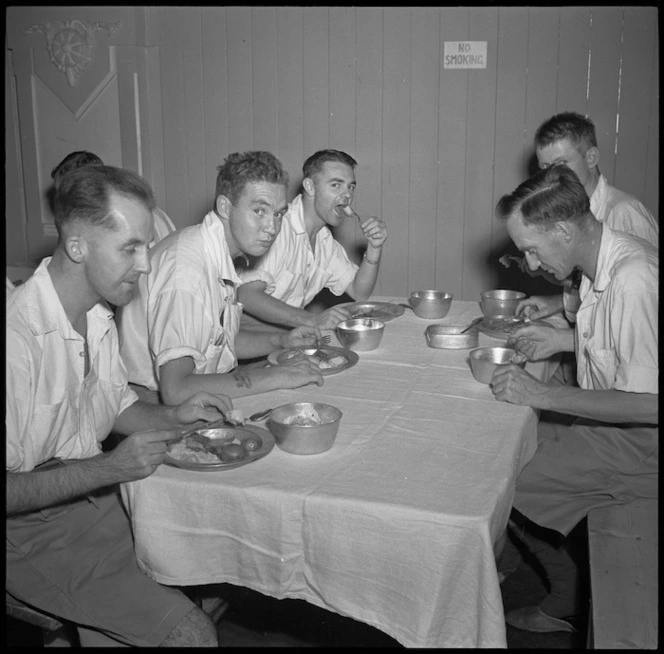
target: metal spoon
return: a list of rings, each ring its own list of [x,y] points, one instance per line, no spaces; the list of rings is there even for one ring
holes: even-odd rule
[[[472,321],[467,327],[460,332],[458,333],[463,334],[465,333],[469,330],[475,325],[482,321],[484,317],[485,316],[480,316]]]
[[[251,422],[261,421],[269,416],[269,415],[273,409],[269,408],[258,412],[250,416],[248,420]]]

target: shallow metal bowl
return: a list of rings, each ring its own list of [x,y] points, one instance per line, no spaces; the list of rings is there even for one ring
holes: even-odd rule
[[[476,380],[485,384],[489,384],[496,369],[504,365],[515,364],[525,368],[526,359],[525,355],[517,352],[512,348],[492,346],[490,347],[482,347],[475,349],[470,352],[469,357],[471,371]]]
[[[322,453],[330,449],[335,441],[343,413],[334,406],[322,403],[299,402],[286,404],[273,409],[270,414],[267,425],[269,430],[274,436],[277,446],[288,453],[305,455]],[[297,418],[306,420],[314,412],[320,419],[320,424],[294,424],[289,421]]]
[[[336,334],[342,346],[353,351],[369,351],[378,347],[382,339],[384,331],[385,323],[374,319],[364,318],[356,318],[339,323],[336,328]]]
[[[445,317],[450,310],[453,294],[444,291],[436,290],[418,290],[410,293],[409,298],[409,302],[415,314],[419,317],[427,319],[439,319]]]
[[[469,325],[450,325],[434,324],[427,327],[425,331],[425,337],[428,346],[433,348],[450,349],[464,349],[477,347],[479,339],[477,327],[473,327],[466,333],[460,333]]]
[[[481,299],[480,303],[483,314],[487,317],[501,316],[502,317],[514,315],[519,302],[526,298],[526,294],[522,292],[504,289],[497,289],[495,290],[488,290],[481,293]]]

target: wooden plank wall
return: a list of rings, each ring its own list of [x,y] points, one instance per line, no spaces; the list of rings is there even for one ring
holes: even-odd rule
[[[538,124],[560,110],[587,112],[597,125],[602,171],[617,187],[634,194],[658,215],[658,56],[657,7],[241,7],[146,7],[147,45],[158,45],[159,61],[152,64],[148,73],[160,76],[161,106],[154,114],[161,114],[163,144],[151,149],[163,153],[165,197],[158,200],[179,227],[198,222],[212,204],[217,166],[229,152],[267,148],[280,158],[291,174],[291,197],[297,192],[304,159],[325,146],[346,150],[358,160],[355,208],[362,214],[382,215],[388,223],[389,237],[375,294],[405,296],[411,289],[437,287],[453,292],[457,299],[476,300],[483,289],[501,286],[537,291],[529,279],[502,269],[496,260],[510,245],[503,226],[492,216],[496,201],[525,178],[533,161],[531,139]],[[487,41],[489,66],[484,70],[446,70],[442,66],[444,41]],[[364,247],[355,222],[347,221],[335,234],[357,261]]]

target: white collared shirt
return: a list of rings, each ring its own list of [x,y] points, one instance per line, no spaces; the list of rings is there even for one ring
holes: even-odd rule
[[[47,267],[52,258],[48,256],[25,283],[12,290],[7,296],[6,397],[6,469],[13,472],[27,471],[55,457],[81,459],[93,457],[101,452],[100,443],[109,435],[118,415],[139,398],[127,385],[126,371],[119,356],[117,331],[110,308],[104,304],[97,304],[87,312],[87,335],[89,370],[85,376],[85,340],[73,327],[68,319],[53,285]]]
[[[150,252],[151,272],[141,277],[137,294],[129,304],[119,309],[117,315],[120,337],[120,351],[127,368],[130,382],[158,391],[158,370],[167,362],[185,357],[192,357],[196,374],[225,373],[237,366],[234,343],[239,327],[242,305],[236,301],[236,288],[241,282],[233,264],[226,240],[223,223],[216,213],[210,211],[201,223],[178,230],[161,241]]]
[[[304,309],[323,288],[328,288],[334,295],[341,296],[352,283],[359,267],[350,261],[344,248],[334,237],[327,226],[323,226],[316,235],[313,251],[304,225],[302,196],[298,195],[292,202],[286,215],[283,220],[281,229],[275,241],[267,253],[257,261],[252,270],[260,270],[269,273],[274,283],[274,290],[270,295],[292,306]],[[248,275],[242,275],[244,283],[251,280]],[[270,293],[269,287],[265,292]]]
[[[601,241],[594,284],[584,274],[580,289],[581,305],[577,313],[576,335],[577,378],[580,387],[585,389],[604,390],[614,389],[629,392],[658,394],[658,282],[659,268],[658,251],[642,240],[603,225]]]

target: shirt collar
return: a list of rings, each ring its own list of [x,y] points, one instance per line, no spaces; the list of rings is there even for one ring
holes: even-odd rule
[[[590,210],[597,218],[599,210],[605,202],[606,198],[608,184],[604,175],[601,173],[597,185],[590,198]]]
[[[26,282],[26,292],[27,320],[31,330],[37,336],[59,330],[65,338],[83,338],[73,328],[60,301],[47,268],[53,257],[45,257],[31,277]],[[95,320],[104,321],[108,323],[113,319],[113,313],[105,302],[99,302],[88,311],[88,316]]]
[[[224,223],[215,211],[210,211],[205,217],[201,224],[204,235],[204,245],[208,250],[210,258],[217,266],[217,275],[220,281],[223,280],[237,286],[242,283],[233,263],[226,239]]]
[[[603,292],[608,286],[611,281],[611,253],[613,249],[613,245],[615,240],[615,233],[605,224],[603,224],[602,233],[600,241],[595,278],[593,285],[594,292]]]

